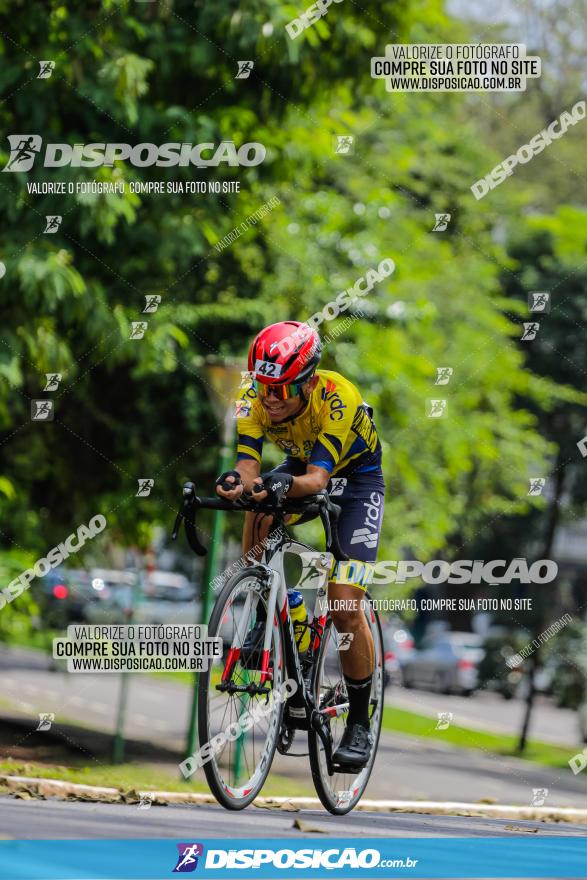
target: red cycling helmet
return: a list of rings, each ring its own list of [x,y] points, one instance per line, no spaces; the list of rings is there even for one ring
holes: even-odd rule
[[[307,324],[294,321],[285,321],[270,325],[258,333],[250,348],[248,359],[248,370],[253,373],[256,380],[268,385],[301,384],[309,380],[315,371],[320,360],[322,347],[318,333]]]

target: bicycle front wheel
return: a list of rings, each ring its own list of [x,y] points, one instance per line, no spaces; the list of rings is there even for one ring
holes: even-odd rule
[[[336,815],[343,815],[351,811],[362,797],[369,780],[377,752],[383,713],[384,697],[384,657],[382,631],[378,615],[372,606],[370,597],[366,593],[363,608],[374,642],[374,666],[370,702],[370,725],[373,738],[373,745],[368,763],[357,773],[345,773],[339,772],[329,775],[323,742],[315,730],[308,733],[311,771],[315,787],[321,802],[328,811]],[[346,725],[347,712],[342,708],[349,703],[340,657],[338,633],[328,617],[322,638],[313,679],[313,690],[318,708],[325,713],[330,729],[333,753],[338,747]]]
[[[264,627],[254,627],[258,621],[267,619],[268,588],[261,568],[255,566],[238,573],[228,581],[218,598],[211,615],[208,631],[210,637],[220,636],[223,640],[223,657],[211,661],[206,672],[200,673],[198,700],[198,721],[200,746],[198,761],[203,767],[210,789],[220,804],[228,809],[239,810],[249,805],[259,793],[269,773],[277,743],[283,710],[281,694],[284,681],[283,640],[279,615],[273,615],[266,676],[262,675]],[[248,636],[248,649],[245,656],[232,646],[245,644]]]

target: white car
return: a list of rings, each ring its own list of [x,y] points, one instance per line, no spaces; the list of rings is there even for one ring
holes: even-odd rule
[[[405,687],[413,687],[448,693],[460,693],[468,696],[476,689],[478,681],[478,666],[484,655],[482,637],[473,633],[445,631],[436,631],[424,637],[419,648],[414,650],[402,663],[403,682]]]

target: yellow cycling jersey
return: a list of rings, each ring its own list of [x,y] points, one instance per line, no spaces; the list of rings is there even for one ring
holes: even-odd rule
[[[306,406],[300,414],[284,422],[272,423],[253,387],[246,389],[241,396],[237,409],[238,445],[237,460],[252,459],[261,462],[263,441],[266,437],[282,449],[287,456],[322,467],[331,474],[360,473],[379,470],[381,466],[381,447],[375,426],[356,386],[337,372],[317,370],[318,383],[310,395]]]

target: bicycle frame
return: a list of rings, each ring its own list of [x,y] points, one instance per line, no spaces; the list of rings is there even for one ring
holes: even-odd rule
[[[311,628],[314,634],[310,657],[314,671],[328,617],[328,611],[324,604],[328,575],[334,554],[340,560],[348,560],[338,541],[337,525],[340,509],[324,491],[306,499],[288,501],[283,507],[255,502],[251,495],[231,503],[219,498],[200,498],[196,495],[194,483],[186,482],[183,489],[183,503],[176,518],[172,536],[175,541],[183,519],[189,546],[200,556],[207,552],[197,536],[195,525],[195,511],[202,506],[210,509],[252,511],[272,515],[273,523],[260,562],[252,565],[250,570],[263,582],[268,593],[266,622],[261,660],[261,684],[237,684],[232,681],[232,673],[241,653],[246,635],[237,625],[217,689],[221,691],[269,694],[270,688],[265,686],[273,675],[269,667],[272,627],[277,621],[277,614],[281,617],[283,636],[283,655],[288,676],[298,685],[286,705],[305,710],[304,729],[314,729],[323,743],[329,774],[333,774],[332,753],[332,737],[327,719],[342,714],[348,710],[348,702],[320,709],[311,690],[312,680],[308,685],[304,678],[296,643],[293,624],[289,610],[284,569],[284,554],[289,551],[322,563],[324,577],[317,589]],[[284,528],[285,517],[292,512],[320,516],[326,539],[327,552],[321,553],[308,545],[293,539]],[[246,622],[255,611],[260,596],[253,597],[249,591],[240,619]],[[293,718],[292,728],[300,726],[299,718]]]
[[[269,661],[271,638],[271,622],[276,614],[280,616],[284,629],[286,670],[289,676],[295,679],[300,687],[303,683],[303,679],[288,602],[286,581],[284,571],[284,557],[286,553],[294,553],[303,557],[315,557],[323,567],[323,577],[316,586],[316,598],[313,611],[313,626],[317,631],[311,647],[312,655],[318,650],[327,615],[323,601],[326,594],[327,572],[326,567],[332,560],[332,554],[318,552],[306,544],[291,538],[283,528],[278,526],[268,540],[260,562],[253,566],[257,574],[262,568],[269,591],[267,602],[267,616],[262,653],[260,685],[270,679]],[[222,677],[223,682],[227,682],[240,655],[245,636],[237,625],[228,654]],[[246,621],[255,610],[253,602],[258,601],[248,592],[242,614],[241,619]]]
[[[284,557],[286,553],[296,553],[307,561],[319,561],[323,567],[323,577],[317,585],[311,626],[315,634],[310,647],[312,664],[316,662],[328,614],[325,602],[328,574],[333,554],[316,551],[306,544],[290,537],[282,527],[278,527],[280,534],[271,541],[264,551],[261,562],[253,567],[256,574],[265,577],[269,594],[267,600],[267,611],[261,662],[259,689],[272,677],[269,665],[272,626],[278,614],[283,624],[284,654],[287,676],[296,682],[300,699],[295,703],[306,711],[306,723],[317,730],[325,745],[328,764],[330,765],[332,747],[328,729],[323,725],[327,717],[336,717],[348,711],[348,701],[322,710],[318,707],[303,675],[295,638],[293,622],[290,614],[284,570]],[[221,680],[221,689],[229,689],[232,672],[239,658],[245,635],[237,625],[227,657]],[[247,621],[255,610],[257,600],[248,592],[241,615],[241,620]]]

